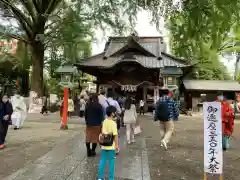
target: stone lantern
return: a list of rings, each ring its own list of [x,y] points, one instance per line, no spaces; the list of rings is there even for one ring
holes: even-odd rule
[[[61,128],[59,129],[68,129],[67,123],[68,117],[68,107],[69,89],[72,89],[78,85],[78,83],[76,83],[74,78],[78,75],[79,75],[77,67],[73,66],[60,66],[56,71],[56,73],[61,73],[61,80],[58,84],[64,88],[64,98],[63,103],[64,101],[63,107],[61,124]]]
[[[60,73],[61,75],[61,81],[59,82],[59,86],[60,85],[65,88],[69,88],[71,89],[77,86],[77,83],[75,81],[75,77],[79,75],[79,74],[78,70],[76,66],[59,66],[61,67],[57,68],[56,73]]]

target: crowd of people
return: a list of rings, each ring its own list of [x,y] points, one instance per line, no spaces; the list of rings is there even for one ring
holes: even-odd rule
[[[128,144],[135,143],[135,133],[140,133],[141,131],[139,122],[137,120],[136,103],[133,97],[129,96],[119,98],[116,100],[113,93],[109,92],[106,97],[106,91],[101,90],[99,94],[92,94],[87,97],[82,95],[79,102],[80,113],[79,111],[79,116],[85,118],[86,126],[86,144],[87,156],[91,157],[96,155],[96,149],[99,144],[101,148],[101,158],[99,167],[98,178],[100,179],[104,179],[104,171],[105,165],[108,160],[109,164],[109,179],[112,180],[114,179],[114,166],[115,156],[120,153],[120,149],[118,141],[120,134],[119,132],[121,128],[126,128],[126,140]]]
[[[101,158],[99,168],[98,176],[99,180],[104,179],[104,168],[107,160],[109,163],[109,179],[112,180],[114,176],[114,167],[115,155],[120,152],[120,148],[118,143],[119,133],[120,128],[125,127],[126,129],[126,143],[130,145],[130,144],[135,142],[135,135],[141,132],[139,120],[137,117],[136,104],[139,103],[139,113],[144,115],[144,107],[145,103],[142,99],[137,103],[134,98],[129,95],[116,99],[115,100],[113,92],[108,92],[107,97],[105,91],[101,90],[99,94],[94,94],[90,95],[87,99],[82,96],[79,103],[80,105],[80,117],[85,117],[86,127],[86,141],[87,157],[96,156],[96,149],[98,144],[100,144],[102,150],[101,153]],[[156,104],[154,115],[154,120],[159,122],[160,126],[161,144],[166,150],[171,137],[174,130],[174,120],[178,120],[179,112],[178,102],[173,99],[173,94],[168,91],[164,91]]]
[[[89,101],[86,105],[85,113],[86,127],[86,141],[87,153],[88,157],[96,155],[96,151],[97,143],[100,143],[102,149],[98,175],[98,179],[100,180],[104,179],[104,169],[107,160],[109,163],[109,179],[114,180],[114,166],[115,156],[120,150],[118,142],[119,134],[119,130],[121,126],[121,118],[123,126],[126,126],[126,139],[128,144],[135,143],[135,133],[136,127],[140,124],[137,121],[136,102],[129,96],[120,102],[113,99],[113,96],[110,92],[106,98],[105,91],[101,91],[98,96],[95,94],[90,97]],[[161,146],[162,146],[167,150],[172,135],[174,131],[174,121],[177,121],[179,117],[179,104],[174,97],[173,93],[167,90],[162,92],[156,104],[154,114],[154,120],[159,122]],[[223,137],[222,146],[224,151],[230,147],[229,140],[233,132],[234,122],[234,108],[232,106],[233,102],[225,96],[218,96],[217,101],[221,102],[222,106],[222,127]],[[140,110],[140,114],[144,114],[144,101],[140,100],[139,104]]]
[[[68,103],[68,115],[71,116],[77,102],[79,110],[79,115],[81,118],[85,117],[86,127],[86,148],[88,157],[92,157],[96,155],[96,149],[99,144],[101,148],[101,155],[98,175],[98,179],[100,180],[104,179],[104,170],[107,160],[109,164],[109,179],[114,180],[114,172],[115,156],[120,152],[119,141],[119,130],[122,128],[126,128],[126,143],[130,145],[130,144],[135,142],[135,134],[141,133],[141,130],[136,108],[136,104],[139,103],[139,113],[144,115],[144,101],[142,100],[136,102],[134,98],[129,95],[119,98],[116,100],[113,93],[108,92],[107,97],[105,91],[101,90],[99,94],[94,94],[82,96],[80,97],[79,101],[75,101],[69,98]],[[4,149],[9,125],[14,125],[14,130],[17,130],[22,127],[23,123],[27,116],[27,108],[23,98],[17,91],[15,95],[10,98],[6,95],[1,96],[0,103],[0,149]],[[177,121],[179,116],[179,103],[174,98],[174,94],[167,90],[162,92],[155,106],[154,115],[154,121],[159,121],[161,146],[167,150],[169,142],[174,131],[174,121]],[[227,96],[219,95],[216,101],[221,103],[222,107],[222,132],[223,136],[222,147],[225,152],[230,146],[229,140],[232,135],[234,127],[235,112],[239,111],[239,107],[233,104],[233,100]]]

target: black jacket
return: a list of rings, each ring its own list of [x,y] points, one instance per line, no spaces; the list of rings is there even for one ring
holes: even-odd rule
[[[86,105],[85,113],[85,117],[86,125],[91,126],[97,126],[101,125],[103,120],[104,120],[104,110],[100,103],[91,103]]]
[[[13,108],[11,103],[9,102],[5,102],[7,103],[3,103],[4,111],[4,116],[7,115],[9,115],[9,121],[11,121],[11,116],[13,112]]]
[[[3,120],[4,112],[5,114],[4,109],[5,107],[3,103],[1,101],[0,104],[0,122]]]

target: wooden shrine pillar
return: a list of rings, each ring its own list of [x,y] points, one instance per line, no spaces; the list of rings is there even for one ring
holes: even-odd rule
[[[184,94],[184,100],[186,103],[186,109],[189,110],[191,109],[192,111],[192,96],[191,92],[187,91],[185,91]]]
[[[99,93],[100,89],[100,86],[98,82],[96,85],[96,93],[99,94],[100,92]]]

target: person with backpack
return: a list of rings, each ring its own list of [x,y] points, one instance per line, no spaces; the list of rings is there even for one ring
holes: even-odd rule
[[[114,100],[113,97],[113,93],[111,92],[109,92],[107,96],[108,96],[108,97],[105,102],[103,106],[105,110],[105,113],[107,108],[107,107],[111,105],[111,106],[115,107],[115,116],[114,118],[117,124],[118,131],[120,129],[121,123],[121,118],[120,116],[122,111],[118,102],[119,101]]]
[[[100,93],[98,96],[99,102],[104,108],[105,103],[107,99],[106,95],[106,91],[103,89],[102,90],[101,88]]]
[[[115,123],[114,118],[116,112],[116,108],[113,106],[111,105],[107,107],[106,112],[106,119],[103,121],[102,126],[101,133],[99,136],[99,143],[100,141],[102,151],[101,152],[100,162],[98,172],[98,180],[104,180],[104,176],[105,166],[108,160],[109,166],[109,180],[114,180],[115,166],[115,155],[116,151],[119,151],[118,140],[118,133],[116,125],[116,121]]]
[[[174,130],[174,124],[173,120],[178,120],[179,113],[178,112],[178,106],[176,102],[169,96],[169,91],[167,90],[165,91],[164,91],[162,96],[159,99],[156,104],[155,112],[154,115],[154,119],[155,121],[159,121],[160,125],[161,146],[163,146],[167,151],[167,145],[171,137]]]

